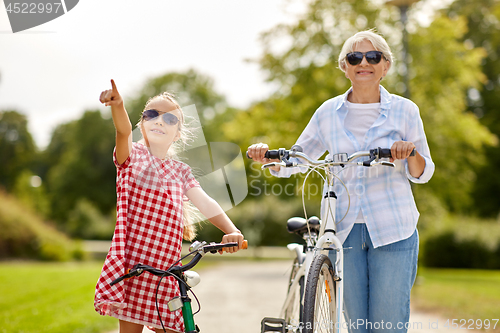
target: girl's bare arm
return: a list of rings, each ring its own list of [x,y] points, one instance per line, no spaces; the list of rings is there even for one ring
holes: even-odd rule
[[[100,102],[111,107],[112,116],[116,131],[116,157],[118,164],[123,164],[127,159],[132,149],[132,125],[124,106],[123,100],[117,89],[115,82],[111,80],[112,89],[103,91],[100,96]]]
[[[193,187],[185,193],[188,198],[209,221],[223,232],[225,233],[222,240],[223,243],[232,242],[237,242],[241,250],[244,237],[225,213],[218,203],[213,199],[200,187]],[[228,252],[236,252],[231,247]]]

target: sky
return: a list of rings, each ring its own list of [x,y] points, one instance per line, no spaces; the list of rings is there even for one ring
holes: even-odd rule
[[[14,109],[28,116],[28,128],[39,148],[43,149],[49,142],[52,131],[59,124],[79,118],[86,109],[106,109],[97,101],[101,91],[110,88],[110,78],[114,79],[123,98],[133,98],[148,79],[175,71],[183,71],[192,68],[214,79],[216,91],[225,96],[230,105],[243,108],[249,106],[251,102],[265,98],[273,91],[273,86],[265,82],[265,75],[256,63],[250,63],[245,59],[257,59],[263,50],[258,36],[280,23],[291,22],[304,10],[304,0],[150,0],[141,1],[121,0],[82,0],[70,11],[54,20],[22,32],[12,33],[4,3],[0,0],[0,110]]]

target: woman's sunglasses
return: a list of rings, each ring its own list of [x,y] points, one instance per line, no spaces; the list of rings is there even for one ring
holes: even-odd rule
[[[174,114],[167,112],[166,112],[162,114],[163,121],[167,124],[170,125],[176,125],[179,121],[179,120]],[[160,116],[160,114],[157,110],[151,109],[147,110],[142,113],[142,118],[146,121],[148,121],[156,118]]]
[[[381,51],[370,51],[365,53],[359,52],[353,52],[346,54],[346,58],[349,64],[354,66],[359,64],[363,61],[363,57],[365,57],[368,63],[373,65],[377,64],[381,61],[383,54]]]

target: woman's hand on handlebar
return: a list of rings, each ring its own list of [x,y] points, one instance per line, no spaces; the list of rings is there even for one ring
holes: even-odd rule
[[[269,150],[269,146],[267,144],[263,143],[258,143],[250,146],[247,151],[248,157],[249,157],[255,161],[260,163],[262,164],[266,164],[272,162],[279,162],[279,159],[270,159],[265,157],[266,152]],[[276,166],[271,168],[273,170],[277,172],[280,170],[280,166]]]
[[[391,149],[391,153],[392,157],[391,156],[390,162],[394,162],[395,160],[404,159],[408,158],[412,152],[415,148],[415,146],[412,142],[402,141],[397,141],[392,145]]]
[[[265,164],[270,162],[271,160],[265,157],[265,153],[269,150],[269,146],[267,144],[263,143],[258,143],[250,146],[248,148],[247,153],[248,151],[248,156],[253,159],[253,160],[262,164]]]

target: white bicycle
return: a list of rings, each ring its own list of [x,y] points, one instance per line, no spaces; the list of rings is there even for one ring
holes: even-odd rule
[[[302,189],[302,196],[305,218],[293,217],[287,221],[288,232],[300,234],[305,241],[305,245],[293,243],[286,247],[296,253],[290,276],[287,296],[281,310],[279,318],[263,318],[261,325],[261,333],[273,332],[294,333],[340,332],[343,322],[343,265],[344,261],[342,244],[336,236],[335,210],[337,197],[334,188],[334,180],[338,179],[343,186],[347,189],[337,174],[351,166],[362,166],[369,167],[380,165],[395,167],[393,163],[379,159],[391,157],[391,149],[374,148],[368,151],[360,151],[353,154],[341,153],[333,155],[331,159],[319,160],[313,160],[303,153],[300,146],[294,145],[291,150],[282,149],[266,151],[265,158],[277,159],[281,161],[262,165],[263,169],[279,165],[286,168],[293,167],[304,167],[308,169],[304,182],[312,172],[317,172],[324,178],[326,189],[321,214],[321,220],[315,216],[307,218],[304,202],[304,185]],[[336,251],[336,260],[332,263],[328,255],[329,251]],[[354,160],[361,157],[369,157],[366,161],[355,162]],[[342,167],[336,173],[332,168],[337,166]],[[414,150],[410,156],[416,155]],[[289,158],[296,158],[293,162]]]

